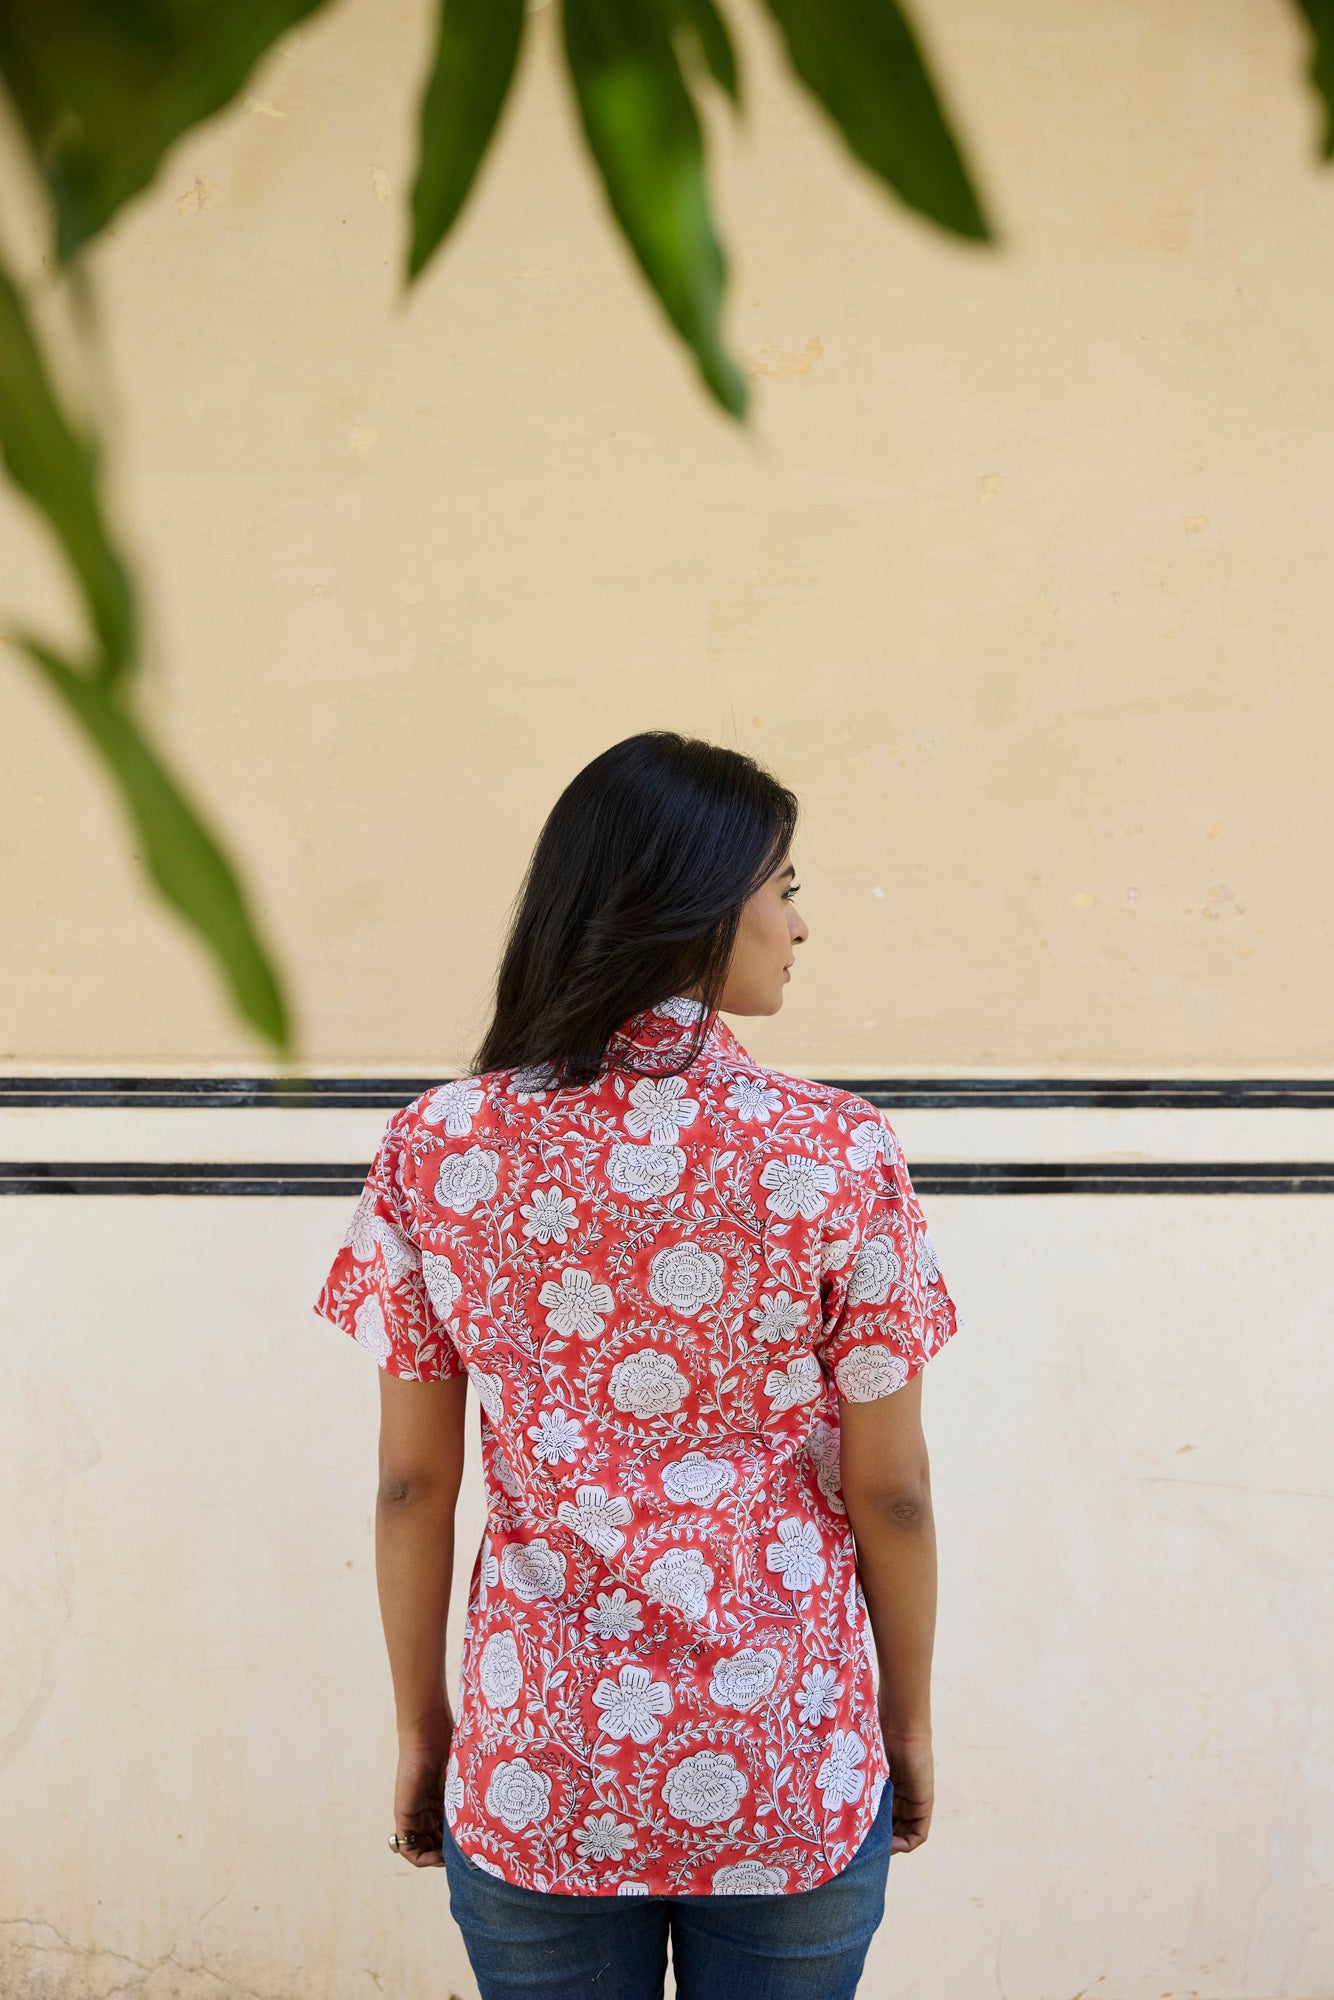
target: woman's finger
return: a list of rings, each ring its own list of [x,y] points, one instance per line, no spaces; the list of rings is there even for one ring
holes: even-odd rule
[[[442,1827],[440,1816],[424,1813],[414,1816],[419,1824],[400,1823],[396,1836],[398,1843],[395,1852],[415,1866],[443,1865],[443,1855],[441,1851]]]

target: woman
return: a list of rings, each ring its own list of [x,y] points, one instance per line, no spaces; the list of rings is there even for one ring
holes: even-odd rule
[[[401,1746],[390,1845],[415,1867],[443,1866],[483,2000],[651,2000],[662,1993],[669,1934],[681,2000],[725,1984],[730,2000],[847,2000],[882,1908],[889,1856],[926,1840],[934,1801],[929,1689],[937,1578],[928,1461],[920,1423],[921,1368],[955,1330],[955,1313],[892,1129],[864,1097],[760,1067],[719,1017],[775,1014],[807,927],[794,906],[795,796],[748,756],[658,730],[621,741],[584,767],[554,805],[535,848],[499,970],[495,1015],[470,1074],[429,1091],[392,1117],[316,1309],[368,1348],[382,1369],[377,1571]],[[457,1721],[445,1693],[444,1648],[468,1381],[478,1397],[488,1524],[471,1576]]]

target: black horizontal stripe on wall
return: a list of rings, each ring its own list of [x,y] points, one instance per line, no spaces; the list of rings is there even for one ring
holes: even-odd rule
[[[208,1195],[276,1196],[281,1195],[357,1197],[362,1191],[370,1164],[202,1162],[85,1162],[0,1162],[0,1195]]]
[[[1137,1194],[1334,1194],[1334,1162],[1133,1162],[931,1162],[912,1167],[913,1188],[922,1198],[946,1195]],[[370,1164],[280,1163],[158,1163],[97,1161],[0,1163],[0,1195],[206,1195],[358,1197]]]
[[[1334,1078],[1304,1079],[1221,1078],[1203,1079],[1052,1078],[1004,1076],[966,1079],[820,1078],[814,1080],[853,1092],[886,1109],[995,1108],[1334,1109]],[[32,1077],[0,1077],[0,1108],[203,1108],[396,1109],[450,1078],[323,1077],[290,1088],[276,1078]]]

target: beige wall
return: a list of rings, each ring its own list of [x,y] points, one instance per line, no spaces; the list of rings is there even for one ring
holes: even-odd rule
[[[811,934],[780,1018],[734,1024],[761,1061],[824,1074],[1329,1074],[1328,747],[1334,735],[1327,604],[1334,448],[1334,170],[1319,175],[1295,11],[1274,0],[926,0],[932,39],[1007,235],[999,255],[956,249],[883,201],[781,79],[755,26],[746,122],[715,121],[716,184],[734,259],[733,342],[755,372],[755,429],[743,436],[709,410],[611,233],[577,146],[542,7],[516,102],[457,242],[404,309],[394,297],[428,0],[342,0],[253,80],[250,104],[191,138],[97,254],[122,501],[151,578],[154,701],[176,754],[235,841],[290,970],[312,1067],[424,1075],[461,1065],[482,1027],[497,938],[538,824],[562,783],[610,740],[663,723],[757,750],[805,801],[796,855]],[[1333,1339],[1327,1201],[1301,1195],[949,1197],[926,1202],[961,1324],[925,1389],[942,1562],[936,1680],[937,1822],[920,1854],[896,1858],[862,2000],[1329,2000],[1334,1962],[1328,1417]],[[366,1357],[309,1311],[350,1201],[156,1198],[0,1200],[0,1994],[11,2000],[438,2000],[475,1994],[442,1889],[388,1855],[391,1703],[370,1568],[375,1381]],[[251,1073],[263,1064],[185,935],[143,895],[100,780],[18,663],[1,666],[0,1069]],[[891,1112],[911,1161],[1334,1160],[1334,1112]],[[368,1161],[380,1112],[0,1110],[0,1160]],[[33,524],[0,494],[0,607],[71,629],[64,588]],[[6,235],[25,270],[39,270],[39,219],[7,211]],[[462,1547],[481,1521],[473,1462]]]
[[[406,307],[395,301],[416,92],[431,20],[427,0],[343,0],[264,67],[242,108],[188,139],[97,255],[125,513],[151,582],[155,702],[176,754],[242,854],[288,968],[312,1065],[430,1072],[463,1065],[482,1027],[498,932],[541,817],[568,776],[609,741],[649,725],[681,726],[759,752],[800,792],[806,811],[797,851],[811,936],[781,1019],[754,1030],[764,1058],[826,1073],[1317,1071],[1330,1065],[1327,764],[1334,714],[1327,630],[1334,394],[1334,172],[1319,173],[1296,9],[1271,0],[935,1],[923,16],[1006,237],[996,255],[952,245],[880,196],[780,75],[753,11],[745,123],[713,121],[718,202],[734,258],[732,341],[755,374],[755,428],[743,436],[709,408],[612,233],[574,136],[548,6],[536,12],[520,91],[458,237]],[[143,895],[100,779],[17,661],[0,676],[6,791],[0,1058],[28,1067],[255,1066],[262,1053],[230,1017],[194,944]],[[67,622],[52,562],[8,495],[0,513],[0,605]],[[9,233],[37,269],[37,218]]]

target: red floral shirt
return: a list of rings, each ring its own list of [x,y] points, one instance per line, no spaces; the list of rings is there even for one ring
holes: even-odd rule
[[[397,1376],[436,1381],[466,1370],[479,1398],[487,1525],[472,1574],[445,1811],[456,1842],[478,1866],[520,1887],[584,1895],[789,1893],[817,1886],[847,1864],[870,1827],[886,1777],[866,1619],[839,1482],[839,1400],[872,1401],[900,1389],[954,1333],[956,1318],[903,1157],[885,1117],[855,1093],[760,1067],[716,1013],[702,1053],[681,1076],[655,1073],[681,1057],[700,1006],[678,995],[621,1025],[596,1084],[556,1090],[539,1070],[505,1070],[448,1081],[393,1115],[315,1308]]]

